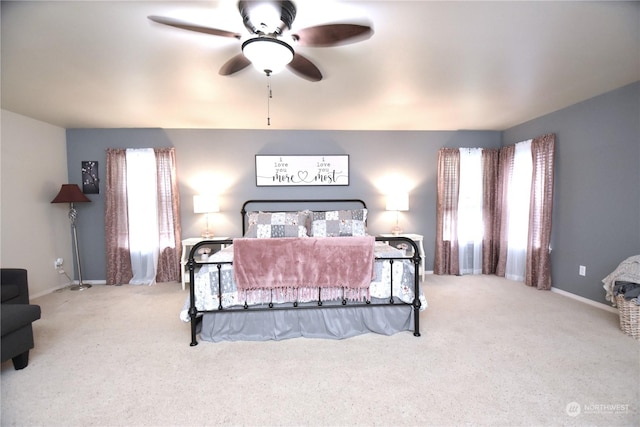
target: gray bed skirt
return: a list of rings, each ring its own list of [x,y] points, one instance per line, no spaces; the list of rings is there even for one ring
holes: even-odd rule
[[[403,331],[413,331],[414,327],[413,309],[404,304],[380,306],[327,308],[257,311],[239,309],[215,313],[203,313],[199,327],[201,340],[214,342],[227,341],[256,341],[279,340],[301,337],[312,338],[339,339],[347,338],[367,333],[390,335]]]

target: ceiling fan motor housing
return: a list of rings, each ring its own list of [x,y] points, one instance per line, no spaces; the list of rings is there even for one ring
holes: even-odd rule
[[[323,77],[319,68],[310,60],[298,52],[294,52],[293,47],[280,38],[286,30],[290,30],[298,11],[292,0],[240,0],[238,4],[238,10],[250,35],[242,44],[242,52],[235,55],[220,68],[219,74],[225,76],[235,74],[252,64],[259,70],[269,75],[285,67],[301,77],[312,82],[320,81]],[[297,47],[329,47],[358,42],[370,38],[374,31],[367,25],[343,23],[332,23],[297,29],[290,37]],[[147,18],[157,23],[189,31],[243,40],[242,34],[235,32],[182,21],[174,18],[151,15]]]
[[[245,27],[254,34],[282,34],[286,29],[290,29],[296,15],[296,8],[293,2],[288,0],[280,1],[272,1],[268,0],[262,1],[239,1],[238,8],[243,20]],[[259,9],[264,7],[271,8],[279,13],[279,22],[271,26],[266,22],[262,22],[261,17],[257,16]]]

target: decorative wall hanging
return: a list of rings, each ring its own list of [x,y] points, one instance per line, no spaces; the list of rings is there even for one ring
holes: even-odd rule
[[[349,186],[349,155],[298,155],[294,156],[274,155],[256,155],[256,186]]]
[[[98,165],[98,161],[82,161],[82,179],[83,193],[88,194],[99,194],[99,186]]]

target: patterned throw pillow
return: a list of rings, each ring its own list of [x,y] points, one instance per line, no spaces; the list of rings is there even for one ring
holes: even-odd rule
[[[313,219],[311,229],[311,236],[316,237],[366,236],[366,230],[365,222],[367,217],[367,209],[357,209],[355,210],[346,210],[319,212],[313,212]]]
[[[299,212],[251,212],[247,214],[249,227],[244,237],[253,238],[271,238],[294,237],[308,237],[307,227],[308,219],[310,216],[310,211],[301,211]]]

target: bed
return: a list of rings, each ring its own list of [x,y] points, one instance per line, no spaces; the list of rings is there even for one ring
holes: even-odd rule
[[[374,237],[366,231],[367,209],[364,201],[358,199],[250,200],[241,205],[242,237],[223,241],[202,241],[192,247],[187,262],[190,278],[189,293],[179,317],[190,324],[192,347],[198,344],[198,335],[204,341],[277,340],[298,337],[343,339],[366,333],[394,334],[403,331],[413,331],[413,336],[420,336],[419,313],[427,307],[420,283],[420,254],[415,242],[405,237]],[[223,249],[209,256],[202,257],[200,249],[212,244],[222,245]],[[408,256],[398,245],[413,249]]]

